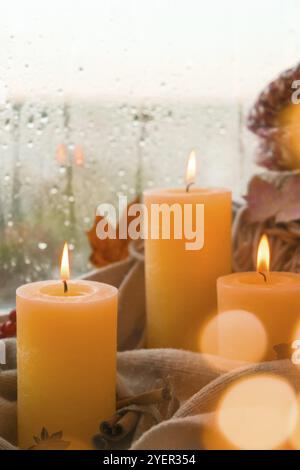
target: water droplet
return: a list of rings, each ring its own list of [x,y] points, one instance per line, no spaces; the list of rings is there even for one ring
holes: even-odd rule
[[[48,246],[47,243],[43,242],[39,242],[38,244],[38,248],[41,250],[45,250],[47,247]]]
[[[34,126],[34,116],[30,116],[28,119],[27,126],[29,128],[33,128]]]
[[[41,123],[46,124],[48,121],[48,115],[44,110],[41,114],[41,118],[40,119]]]
[[[52,187],[50,190],[50,194],[53,195],[57,194],[58,190],[58,188],[56,187]]]

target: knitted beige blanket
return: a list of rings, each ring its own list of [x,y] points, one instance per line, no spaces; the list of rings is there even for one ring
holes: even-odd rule
[[[242,365],[219,357],[179,350],[167,349],[155,350],[137,349],[143,345],[143,338],[145,319],[143,262],[132,258],[91,274],[88,278],[115,284],[120,290],[119,329],[117,366],[118,374],[118,398],[134,394],[138,394],[154,389],[167,382],[170,390],[170,399],[154,404],[131,405],[126,409],[134,412],[138,418],[131,432],[122,439],[114,442],[105,442],[108,448],[155,449],[192,449],[215,448],[235,448],[234,444],[226,440],[219,432],[216,422],[216,411],[225,391],[243,377],[252,377],[264,372],[279,377],[285,377],[296,394],[300,388],[300,378],[299,369],[288,360],[277,361],[260,364]],[[6,339],[7,352],[6,365],[1,367],[0,378],[0,450],[16,449],[17,436],[16,425],[17,375],[16,366],[16,339]],[[277,407],[276,399],[273,406]]]

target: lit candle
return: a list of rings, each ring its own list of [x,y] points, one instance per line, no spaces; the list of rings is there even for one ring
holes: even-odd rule
[[[98,433],[100,422],[110,417],[115,411],[116,377],[116,332],[117,310],[117,289],[109,285],[83,280],[69,281],[68,250],[66,244],[62,258],[61,275],[62,281],[42,281],[21,286],[17,290],[17,304],[18,382],[18,430],[20,447],[26,449],[34,446],[38,448],[92,449],[92,436]]]
[[[231,194],[228,190],[216,188],[207,189],[195,187],[196,171],[196,157],[193,151],[189,157],[186,173],[186,184],[185,188],[148,190],[144,192],[144,201],[147,208],[148,220],[147,228],[148,234],[145,244],[145,260],[147,315],[147,336],[148,346],[153,348],[166,347],[181,348],[198,351],[200,347],[201,330],[208,317],[216,312],[216,280],[219,276],[231,272]],[[151,209],[157,204],[162,205],[170,209],[175,206],[182,208],[183,220],[182,225],[189,226],[197,217],[197,207],[202,206],[204,213],[204,219],[201,227],[197,234],[204,230],[204,244],[198,249],[188,249],[186,244],[190,242],[182,229],[183,235],[177,239],[174,235],[174,218],[170,218],[170,239],[155,239],[151,234],[151,230],[156,228],[157,223],[154,219]],[[161,227],[166,220],[168,213],[161,213]],[[190,205],[191,211],[185,212],[185,205]]]
[[[266,342],[265,353],[262,359],[270,360],[276,358],[274,346],[281,344],[290,344],[293,339],[293,333],[298,321],[300,317],[300,275],[295,273],[277,272],[269,272],[270,252],[267,237],[263,236],[259,244],[257,258],[257,272],[250,272],[236,273],[221,277],[217,280],[218,304],[218,308],[219,312],[245,311],[253,315],[259,320],[265,331],[266,335]],[[253,337],[253,349],[256,349],[255,337]],[[236,351],[236,359],[239,359],[238,353],[240,352]]]

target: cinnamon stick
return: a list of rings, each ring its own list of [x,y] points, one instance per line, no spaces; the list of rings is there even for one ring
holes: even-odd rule
[[[154,389],[150,391],[127,397],[125,397],[117,401],[117,412],[111,419],[104,421],[100,424],[100,431],[103,438],[107,440],[117,442],[121,440],[134,430],[138,422],[140,412],[137,410],[129,410],[119,411],[123,408],[133,405],[145,405],[156,404],[165,401],[169,401],[171,398],[171,394],[169,386],[167,385],[160,388]]]
[[[136,411],[128,411],[120,415],[117,413],[111,420],[105,421],[100,424],[100,431],[103,437],[108,440],[116,442],[121,440],[134,430],[137,424],[139,417],[139,413]]]
[[[136,395],[123,398],[117,401],[117,410],[133,404],[136,405],[146,405],[158,403],[162,401],[167,401],[171,399],[171,395],[169,387],[165,386],[160,388],[154,389],[150,391],[141,393]]]

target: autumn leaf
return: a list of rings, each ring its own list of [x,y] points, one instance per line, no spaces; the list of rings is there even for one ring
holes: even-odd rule
[[[102,216],[96,216],[94,222],[93,226],[90,231],[86,232],[92,251],[90,258],[92,264],[98,267],[102,267],[114,262],[119,261],[128,257],[128,245],[131,239],[127,233],[127,239],[120,239],[120,229],[118,224],[116,228],[116,239],[107,238],[103,240],[99,239],[97,235],[97,224],[105,218]],[[136,200],[129,204],[122,217],[127,217],[127,228],[135,216],[129,216],[128,213],[130,207],[138,202],[138,200]]]
[[[249,212],[249,222],[263,222],[269,218],[274,217],[281,208],[282,207],[281,202],[282,197],[280,191],[276,188],[274,184],[265,180],[259,176],[254,176],[250,182],[248,188],[248,193],[245,198],[248,204]]]
[[[248,194],[245,198],[248,203],[248,218],[250,222],[264,222],[270,218],[274,218],[276,223],[284,223],[300,219],[300,174],[293,174],[285,179],[281,187],[277,187],[275,183],[267,181],[260,176],[253,177],[248,186]]]
[[[281,208],[277,213],[275,219],[277,223],[282,222],[288,222],[300,219],[300,175],[299,174],[289,177],[284,183],[281,191],[282,195]]]

